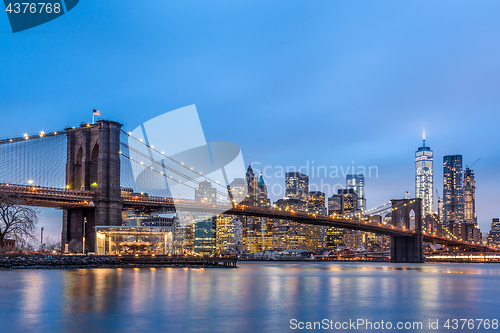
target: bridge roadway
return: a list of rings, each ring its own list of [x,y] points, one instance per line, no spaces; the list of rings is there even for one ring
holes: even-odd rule
[[[335,218],[323,215],[273,208],[238,205],[231,205],[227,203],[204,203],[191,200],[175,199],[163,197],[155,197],[125,194],[122,197],[124,208],[143,210],[160,210],[175,211],[175,208],[184,211],[213,213],[215,215],[222,214],[262,217],[287,220],[308,224],[357,230],[396,237],[401,236],[411,237],[417,234],[415,230],[359,220],[342,218]],[[56,208],[87,207],[93,207],[94,192],[90,191],[16,185],[1,183],[0,188],[0,196],[13,196],[21,198],[26,201],[28,205],[42,207]],[[497,253],[498,249],[487,247],[482,245],[445,238],[434,235],[423,233],[423,242],[458,247],[480,252],[493,251]]]
[[[92,205],[92,201],[94,197],[94,193],[91,191],[64,189],[19,185],[0,183],[0,196],[6,196],[17,197],[25,201],[28,205],[32,206],[54,208],[88,207]]]

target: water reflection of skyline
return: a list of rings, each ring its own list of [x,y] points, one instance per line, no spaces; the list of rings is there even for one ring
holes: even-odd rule
[[[3,271],[0,294],[4,300],[0,310],[10,318],[4,327],[14,330],[68,330],[80,331],[84,329],[133,331],[147,328],[180,331],[282,331],[288,329],[290,318],[313,321],[326,318],[338,320],[361,318],[377,320],[425,320],[463,315],[494,316],[493,310],[499,306],[500,287],[497,282],[500,268],[496,266],[468,265],[424,265],[415,267],[384,264],[343,264],[303,263],[291,264],[241,263],[237,269],[117,269],[22,271]]]

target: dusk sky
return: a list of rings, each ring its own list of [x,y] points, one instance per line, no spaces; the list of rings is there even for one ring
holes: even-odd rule
[[[102,118],[122,122],[125,130],[132,130],[144,122],[165,112],[193,104],[197,107],[207,141],[234,142],[241,147],[246,163],[250,161],[274,168],[310,165],[331,167],[376,166],[379,174],[366,179],[367,207],[372,208],[414,192],[414,152],[422,143],[422,131],[426,132],[426,142],[434,152],[434,186],[442,196],[443,154],[463,154],[464,167],[481,158],[473,168],[476,176],[476,207],[479,225],[483,232],[490,230],[491,217],[499,217],[500,154],[498,133],[500,98],[500,5],[500,1],[331,1],[255,1],[166,1],[86,0],[62,17],[33,29],[13,34],[6,14],[0,14],[0,106],[1,110],[0,137],[9,137],[54,130],[91,121],[92,109],[101,109]],[[44,209],[39,226],[44,226],[52,237],[60,237],[62,212]],[[346,183],[341,174],[339,178],[325,178],[323,182],[332,185]],[[265,179],[269,187],[285,181],[273,176]],[[322,180],[316,177],[310,181],[319,184]]]

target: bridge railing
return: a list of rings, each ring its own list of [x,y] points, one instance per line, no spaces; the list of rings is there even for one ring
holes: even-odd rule
[[[64,189],[45,187],[35,186],[21,185],[17,185],[6,183],[0,183],[0,193],[15,195],[18,194],[24,194],[44,196],[53,197],[53,196],[68,197],[80,197],[85,198],[94,197],[95,193],[91,191],[80,190]]]

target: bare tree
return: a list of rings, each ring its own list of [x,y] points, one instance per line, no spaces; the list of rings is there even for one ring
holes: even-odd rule
[[[48,236],[44,239],[46,239],[44,243],[44,250],[47,251],[54,252],[52,251],[60,252],[61,250],[61,242],[52,238],[53,237]]]
[[[0,252],[4,252],[4,247],[6,239],[14,239],[18,245],[28,243],[35,238],[34,231],[35,231],[35,227],[38,221],[38,211],[32,207],[26,206],[26,204],[21,198],[6,196],[0,196]]]

